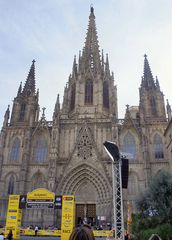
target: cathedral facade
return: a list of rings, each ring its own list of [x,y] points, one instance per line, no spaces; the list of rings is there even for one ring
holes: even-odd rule
[[[124,211],[127,211],[127,202],[130,202],[134,211],[134,203],[140,193],[146,189],[152,176],[156,174],[163,169],[168,170],[170,165],[170,160],[165,145],[164,132],[168,123],[165,108],[164,97],[157,78],[154,80],[146,54],[144,58],[144,69],[139,91],[139,101],[138,106],[127,106],[124,119],[118,119],[117,89],[113,74],[110,70],[108,55],[104,58],[103,50],[100,54],[95,21],[94,10],[91,6],[85,44],[77,60],[74,58],[72,72],[65,87],[62,106],[57,95],[52,121],[46,121],[44,109],[39,118],[39,94],[35,86],[35,61],[33,61],[24,86],[20,84],[17,94],[14,99],[11,114],[9,107],[6,111],[0,137],[0,224],[5,225],[6,214],[9,194],[25,194],[37,188],[46,188],[58,195],[75,195],[76,205],[76,224],[83,218],[88,218],[92,221],[105,221],[111,224],[113,216],[112,191],[112,163],[103,148],[103,142],[109,140],[118,144],[120,151],[129,153],[129,175],[128,188],[123,190]],[[60,210],[34,210],[24,209],[23,214],[23,225],[33,224],[48,225],[58,225],[60,221]],[[168,104],[168,118],[171,110]]]

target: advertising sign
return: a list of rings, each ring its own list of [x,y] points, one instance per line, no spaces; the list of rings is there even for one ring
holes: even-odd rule
[[[62,196],[62,213],[61,230],[61,240],[68,240],[71,233],[73,229],[74,225],[74,219],[75,207],[74,196],[64,196],[66,195]]]
[[[20,195],[9,195],[9,198],[8,207],[6,220],[5,235],[7,235],[10,229],[11,230],[13,231],[13,237],[15,238],[19,238],[20,236],[21,219],[22,215],[21,209],[19,209],[19,205]]]
[[[38,189],[32,191],[27,194],[27,199],[26,208],[31,209],[38,208],[36,209],[54,208],[55,195],[54,193],[49,191],[46,189],[42,188],[38,188]]]

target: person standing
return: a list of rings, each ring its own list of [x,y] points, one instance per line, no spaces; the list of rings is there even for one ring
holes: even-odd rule
[[[36,224],[35,229],[35,236],[37,236],[38,232],[38,226]]]
[[[94,237],[92,229],[91,229],[87,226],[83,226],[75,228],[74,228],[70,236],[69,240],[95,240],[95,237]]]
[[[7,236],[7,238],[8,240],[12,240],[13,239],[13,235],[12,230],[9,230],[9,232]]]
[[[4,233],[0,233],[0,240],[4,240]]]

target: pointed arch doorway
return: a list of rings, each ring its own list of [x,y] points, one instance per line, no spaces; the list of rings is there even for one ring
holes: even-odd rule
[[[96,203],[98,198],[96,189],[94,187],[90,182],[86,181],[84,181],[77,189],[75,193],[76,210],[75,217],[76,215],[75,222],[76,220],[76,225],[84,223],[88,223],[92,225],[94,225],[96,222]]]
[[[112,197],[111,192],[111,187],[105,175],[100,171],[93,166],[84,163],[74,168],[70,171],[66,173],[61,182],[58,186],[57,192],[59,192],[63,195],[75,195],[76,211],[75,215],[76,217],[76,226],[80,218],[87,218],[88,222],[92,219],[97,224],[97,219],[101,216],[105,216],[106,220],[111,223],[112,210],[111,201]]]

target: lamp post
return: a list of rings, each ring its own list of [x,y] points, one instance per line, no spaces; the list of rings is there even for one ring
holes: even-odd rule
[[[105,141],[103,144],[106,151],[110,157],[112,161],[112,176],[113,184],[112,182],[113,188],[113,200],[114,218],[115,238],[116,239],[121,238],[119,239],[124,239],[124,226],[123,209],[122,190],[122,185],[121,166],[122,163],[118,147],[115,142]]]

